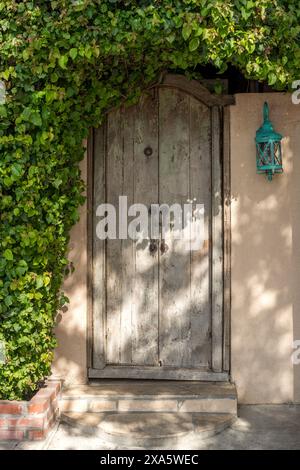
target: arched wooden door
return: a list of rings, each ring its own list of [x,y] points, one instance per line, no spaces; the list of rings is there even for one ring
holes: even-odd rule
[[[222,146],[221,119],[223,110],[221,102],[196,82],[189,82],[183,77],[169,75],[162,84],[143,96],[138,105],[111,111],[102,127],[93,131],[93,194],[92,251],[93,267],[92,362],[89,375],[95,378],[136,378],[200,380],[224,380],[228,377],[224,365],[224,329],[223,288],[224,268],[223,245]],[[165,238],[154,242],[148,237],[136,241],[126,238],[99,240],[95,234],[99,218],[96,214],[97,207],[105,202],[113,205],[118,209],[120,195],[126,195],[128,206],[138,203],[150,208],[151,204],[183,204],[193,201],[204,205],[204,242],[198,250],[188,248],[173,237],[172,228],[165,234]]]

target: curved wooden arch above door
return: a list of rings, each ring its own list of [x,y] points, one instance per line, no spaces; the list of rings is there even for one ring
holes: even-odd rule
[[[187,79],[184,75],[174,74],[166,74],[162,79],[162,81],[154,86],[164,87],[175,88],[184,92],[194,97],[209,107],[216,106],[224,106],[231,105],[235,104],[234,96],[230,95],[220,95],[213,94],[197,80],[191,80]]]

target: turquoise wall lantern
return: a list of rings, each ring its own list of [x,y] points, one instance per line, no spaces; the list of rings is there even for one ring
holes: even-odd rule
[[[263,113],[264,123],[256,133],[256,157],[257,173],[261,174],[262,173],[266,174],[269,181],[272,181],[274,174],[283,172],[282,161],[282,156],[281,141],[283,137],[282,135],[274,131],[273,126],[269,118],[269,107],[267,102],[264,102]]]

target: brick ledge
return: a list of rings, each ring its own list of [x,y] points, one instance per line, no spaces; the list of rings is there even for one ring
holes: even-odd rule
[[[44,387],[39,390],[29,401],[18,401],[0,400],[0,440],[28,440],[33,441],[45,439],[59,417],[58,399],[61,391],[61,381],[57,380],[49,380]]]

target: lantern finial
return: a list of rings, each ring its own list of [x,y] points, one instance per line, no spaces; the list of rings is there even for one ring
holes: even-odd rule
[[[269,121],[269,106],[267,102],[265,102],[264,105],[263,112],[264,122],[267,123],[265,122]]]

